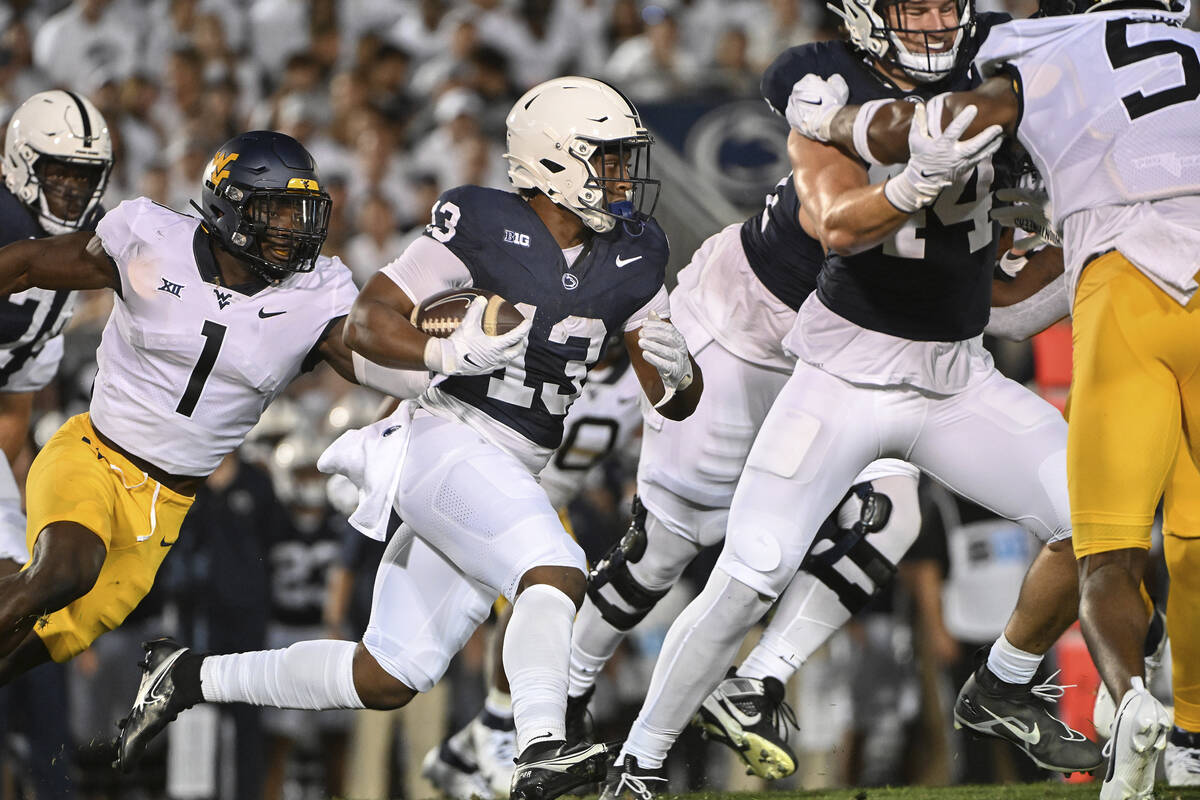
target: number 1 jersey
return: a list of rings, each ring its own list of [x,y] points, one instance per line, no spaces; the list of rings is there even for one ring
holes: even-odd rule
[[[272,399],[300,372],[316,364],[316,348],[336,320],[346,315],[357,293],[349,269],[336,258],[318,257],[315,269],[248,295],[220,284],[211,243],[199,220],[140,197],[120,204],[100,221],[96,232],[119,272],[120,288],[97,354],[98,369],[89,412],[96,428],[129,452],[168,472],[183,475],[207,475],[240,443]]]

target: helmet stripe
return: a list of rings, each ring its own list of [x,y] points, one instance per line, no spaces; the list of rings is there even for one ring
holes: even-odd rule
[[[87,148],[92,146],[93,139],[91,122],[86,107],[80,97],[73,92],[68,90],[64,90],[67,95],[75,102],[81,115],[83,127],[84,144]]]

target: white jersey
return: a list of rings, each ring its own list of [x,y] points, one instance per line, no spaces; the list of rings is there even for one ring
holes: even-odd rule
[[[98,368],[90,409],[95,427],[127,451],[168,472],[183,475],[207,475],[239,444],[270,402],[302,369],[332,322],[347,314],[357,293],[349,269],[336,258],[318,257],[315,269],[248,296],[205,279],[217,270],[198,220],[141,197],[121,204],[102,219],[96,232],[120,275],[120,290],[97,353]]]
[[[1063,234],[1071,297],[1083,262],[1095,255],[1116,248],[1164,290],[1185,304],[1197,287],[1194,278],[1200,258],[1200,106],[1195,101],[1200,95],[1200,33],[1177,27],[1182,15],[1162,11],[1125,9],[1009,22],[992,28],[975,61],[984,76],[1007,70],[1019,81],[1023,108],[1017,134],[1045,181],[1053,210],[1052,224]]]
[[[554,507],[560,510],[571,502],[583,489],[592,471],[610,454],[625,447],[640,429],[642,418],[640,402],[642,390],[634,370],[626,364],[618,369],[609,368],[592,371],[580,395],[571,407],[564,422],[563,441],[540,474],[540,482]]]

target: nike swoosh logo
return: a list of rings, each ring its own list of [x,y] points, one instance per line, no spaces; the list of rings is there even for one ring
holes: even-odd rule
[[[265,309],[260,308],[258,313],[259,319],[264,319],[280,315],[286,313],[286,310],[282,311],[270,312],[266,312]]]
[[[178,539],[169,542],[164,540],[160,541],[160,546],[165,547],[170,547],[178,541]]]
[[[475,367],[482,366],[472,359],[469,353],[465,353],[463,356],[463,360],[468,364]]]
[[[924,170],[920,170],[920,176],[923,178],[928,179],[932,178],[937,177],[936,173],[931,174]]]
[[[159,665],[154,674],[145,676],[143,680],[148,682],[145,693],[139,692],[140,696],[135,700],[134,709],[141,709],[152,703],[158,702],[165,699],[159,692],[162,680],[173,664],[183,655],[188,652],[188,648],[182,648],[172,655]]]
[[[1036,722],[1030,731],[1017,721],[1008,717],[1002,718],[996,715],[984,706],[980,705],[979,707],[1007,729],[1014,735],[1028,744],[1035,745],[1040,741],[1040,731]]]
[[[617,267],[621,268],[627,265],[642,259],[642,256],[631,257],[627,259],[617,256],[615,262]]]

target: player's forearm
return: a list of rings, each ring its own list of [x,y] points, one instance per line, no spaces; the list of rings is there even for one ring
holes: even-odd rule
[[[404,314],[389,305],[360,295],[354,304],[346,321],[343,339],[346,346],[366,359],[381,366],[400,369],[426,370],[424,355],[428,336],[415,328]]]
[[[883,192],[883,184],[879,183],[843,193],[831,204],[821,219],[819,237],[826,250],[844,256],[862,252],[878,245],[890,237],[905,223],[909,215],[899,210],[888,201]]]
[[[699,366],[689,354],[691,362],[692,380],[686,388],[677,391],[670,400],[656,409],[662,416],[673,421],[679,421],[687,418],[695,411],[703,391],[703,376]]]
[[[8,294],[21,291],[33,285],[30,281],[30,274],[34,261],[43,248],[39,244],[38,240],[30,239],[15,242],[0,249],[0,294]]]
[[[0,294],[7,294],[34,287],[59,290],[115,288],[116,274],[97,237],[91,232],[80,232],[15,242],[0,249]]]

